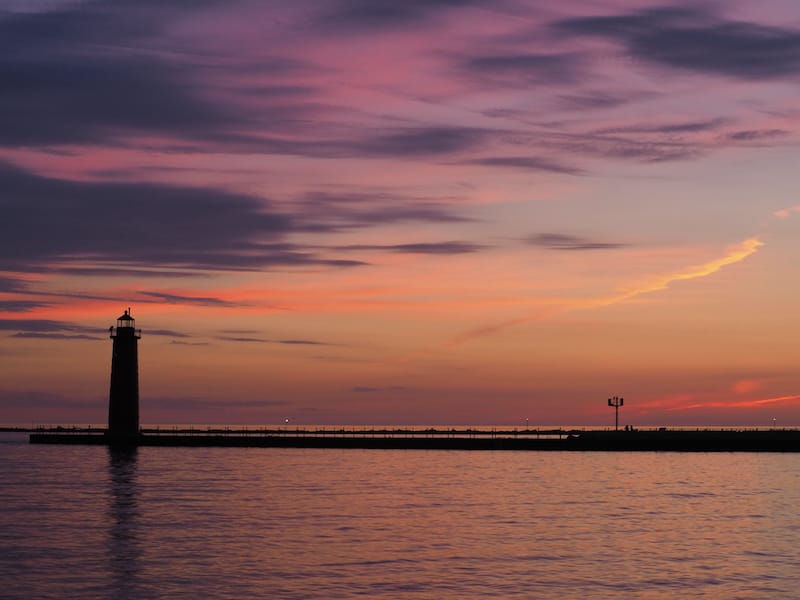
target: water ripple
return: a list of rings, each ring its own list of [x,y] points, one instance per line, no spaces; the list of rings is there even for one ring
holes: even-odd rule
[[[423,598],[640,597],[793,598],[800,587],[797,506],[800,499],[800,457],[794,455],[641,453],[605,455],[601,453],[467,452],[145,448],[124,456],[99,448],[57,448],[5,442],[0,469],[0,597],[170,598],[174,597],[371,598]]]

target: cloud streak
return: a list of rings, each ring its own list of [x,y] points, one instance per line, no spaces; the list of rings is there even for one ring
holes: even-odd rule
[[[221,341],[248,344],[277,344],[293,346],[328,346],[332,344],[320,341],[304,339],[272,339],[257,337],[245,336],[225,335],[214,338]]]
[[[377,2],[370,0],[337,0],[326,4],[326,10],[321,13],[316,25],[331,33],[351,32],[355,30],[364,30],[371,31],[397,27],[405,27],[426,20],[443,11],[484,4],[484,0],[408,0],[404,2]]]
[[[752,409],[767,405],[790,404],[800,402],[800,394],[795,394],[766,398],[747,400],[725,401],[710,401],[694,402],[677,406],[672,406],[665,409],[670,412],[689,411],[707,409]]]
[[[584,169],[560,163],[553,160],[530,156],[496,156],[494,157],[479,158],[465,161],[461,164],[476,165],[490,167],[498,167],[514,169],[529,172],[544,172],[565,174],[572,175],[582,175],[586,173]]]
[[[255,270],[281,266],[349,267],[364,264],[358,261],[319,256],[298,246],[277,243],[290,234],[310,226],[297,223],[293,217],[274,209],[267,200],[215,189],[144,183],[78,182],[39,176],[0,163],[0,184],[6,191],[0,198],[0,207],[5,217],[0,223],[0,268],[11,271],[56,270],[55,262],[72,271],[88,264],[115,264],[126,270],[139,267],[148,269]],[[160,298],[164,301],[176,301],[179,297],[166,294]]]
[[[96,336],[92,336],[84,334],[73,334],[51,333],[29,332],[17,332],[9,337],[16,338],[38,339],[61,340],[100,340],[104,338]]]
[[[765,244],[757,237],[750,237],[739,243],[729,247],[725,255],[719,258],[675,272],[657,276],[639,285],[634,286],[618,295],[598,301],[598,305],[606,305],[628,300],[640,295],[663,290],[675,282],[692,280],[709,276],[728,266],[742,261],[758,251]]]
[[[578,251],[595,250],[610,250],[624,248],[628,244],[621,243],[593,241],[576,236],[566,234],[550,233],[542,233],[532,235],[525,240],[528,244],[554,250]]]
[[[562,20],[555,24],[556,30],[582,36],[606,38],[621,43],[632,56],[677,69],[716,74],[744,80],[761,80],[781,78],[796,78],[800,68],[800,30],[721,19],[704,10],[680,7],[666,7],[610,16],[580,17]]]
[[[573,83],[577,81],[583,71],[583,59],[576,54],[536,53],[506,53],[498,54],[474,55],[463,60],[462,68],[472,76],[483,80],[482,85],[502,83],[502,84],[520,87],[533,84],[546,84],[553,85]]]
[[[781,219],[785,219],[789,218],[792,214],[800,212],[800,204],[787,208],[781,209],[773,212],[773,216]]]
[[[190,296],[160,292],[140,290],[136,292],[139,295],[145,296],[161,303],[172,304],[185,304],[199,306],[216,306],[227,307],[238,306],[239,304],[231,302],[215,297],[210,297]]]
[[[414,243],[389,245],[359,245],[337,246],[335,250],[352,251],[381,251],[404,254],[450,255],[465,254],[475,253],[486,248],[484,245],[461,241],[449,241],[445,242]]]
[[[356,393],[362,393],[367,394],[389,392],[408,392],[413,389],[405,386],[387,386],[383,387],[367,386],[353,386],[350,391]]]
[[[88,327],[67,322],[47,319],[0,319],[0,331],[17,331],[11,337],[32,338],[71,339],[102,339],[96,336],[101,332],[98,328]]]
[[[445,345],[450,346],[457,346],[498,332],[528,322],[550,318],[557,314],[578,310],[586,310],[610,306],[631,300],[641,295],[665,290],[673,283],[707,277],[716,273],[725,267],[742,261],[757,252],[764,244],[758,237],[751,237],[729,247],[722,257],[680,270],[655,276],[643,281],[615,294],[586,299],[565,300],[531,315],[511,319],[498,323],[479,327],[451,337]]]

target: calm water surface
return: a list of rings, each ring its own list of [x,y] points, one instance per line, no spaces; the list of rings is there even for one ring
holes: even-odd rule
[[[134,454],[116,454],[103,447],[30,446],[25,435],[4,434],[0,441],[0,598],[256,598],[620,598],[797,598],[800,593],[800,455],[744,453],[594,453],[192,448],[141,448]]]

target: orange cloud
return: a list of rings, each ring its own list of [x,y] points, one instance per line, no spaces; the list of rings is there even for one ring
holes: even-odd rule
[[[783,403],[787,402],[800,401],[800,394],[794,394],[796,395],[791,395],[768,398],[739,403],[737,403],[737,406],[749,407],[750,406],[757,406],[766,404]]]
[[[688,402],[692,401],[696,398],[696,394],[685,393],[678,393],[647,401],[638,403],[636,406],[646,408],[666,408],[678,405],[683,405]]]
[[[711,408],[738,409],[747,409],[769,404],[786,403],[800,401],[800,394],[790,395],[760,399],[736,401],[737,402],[716,401],[698,402],[690,404],[668,408],[669,411],[678,411]]]
[[[579,300],[568,299],[560,306],[539,313],[477,328],[455,336],[448,341],[449,346],[458,345],[522,323],[547,318],[555,314],[572,310],[582,310],[613,305],[633,298],[643,294],[664,290],[675,282],[695,279],[710,276],[726,266],[740,262],[755,253],[764,243],[756,235],[730,247],[722,257],[674,272],[655,276],[622,292],[608,296]]]
[[[514,326],[529,322],[533,320],[546,317],[548,313],[543,312],[535,316],[522,317],[473,329],[454,336],[447,343],[448,346],[457,346],[470,341],[473,339],[483,337]]]
[[[714,274],[726,266],[740,262],[754,253],[764,244],[758,237],[754,236],[730,247],[723,257],[676,272],[658,276],[617,296],[610,298],[606,303],[611,304],[632,298],[639,295],[665,289],[673,282],[701,278]]]
[[[773,212],[773,216],[783,219],[788,218],[791,214],[796,212],[800,212],[800,205],[795,205],[788,208],[778,210]]]
[[[752,392],[758,389],[762,386],[763,382],[758,380],[750,379],[743,379],[737,381],[731,386],[731,390],[738,394],[744,394]]]

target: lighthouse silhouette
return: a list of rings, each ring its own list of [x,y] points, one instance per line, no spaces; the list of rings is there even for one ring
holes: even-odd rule
[[[128,308],[117,320],[117,325],[109,328],[110,337],[113,341],[108,420],[108,434],[112,439],[121,440],[135,438],[139,433],[139,398],[138,375],[138,341],[141,336],[141,330],[135,329],[135,321]]]

